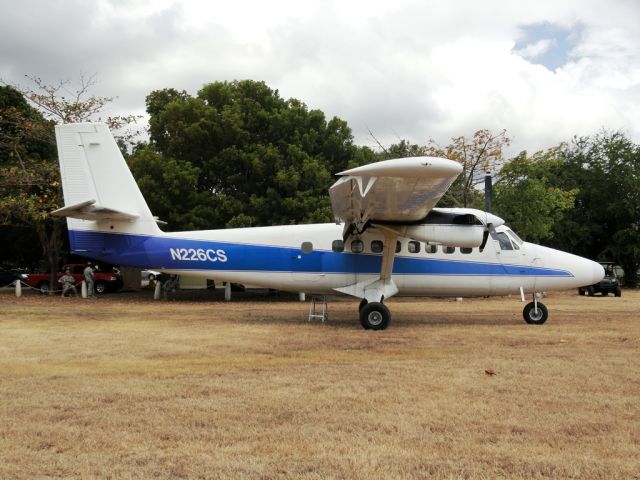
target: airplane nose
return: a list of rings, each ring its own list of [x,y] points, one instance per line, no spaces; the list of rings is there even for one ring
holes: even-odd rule
[[[604,278],[604,268],[598,263],[591,260],[568,254],[564,254],[569,256],[573,265],[572,272],[579,287],[580,286],[587,286],[597,283]]]
[[[604,278],[605,274],[604,268],[599,263],[595,262],[591,262],[592,266],[592,279],[591,284],[594,284],[599,282]]]

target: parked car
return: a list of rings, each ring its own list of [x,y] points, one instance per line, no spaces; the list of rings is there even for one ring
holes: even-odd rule
[[[103,272],[98,270],[94,272],[94,287],[96,293],[101,294],[108,292],[114,292],[121,288],[123,284],[120,275],[114,272]],[[47,272],[43,274],[27,274],[23,281],[32,287],[37,288],[43,293],[49,292],[49,280],[50,276]],[[57,275],[58,280],[68,268],[70,273],[76,280],[76,284],[80,284],[84,278],[83,272],[85,268],[85,264],[66,264]]]
[[[621,297],[621,289],[619,280],[616,273],[617,268],[613,262],[600,262],[605,271],[605,276],[601,281],[595,284],[578,288],[578,294],[582,295],[594,296],[597,292],[606,297],[609,293],[613,293],[617,297]]]
[[[15,280],[18,279],[25,280],[26,276],[25,270],[16,268],[11,269],[0,269],[0,288],[15,285]]]
[[[0,287],[3,287],[13,285],[16,279],[16,275],[13,271],[5,270],[0,270]]]

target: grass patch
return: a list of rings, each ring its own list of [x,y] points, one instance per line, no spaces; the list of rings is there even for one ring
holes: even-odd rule
[[[243,296],[231,303],[185,296],[172,302],[152,302],[147,294],[104,296],[95,301],[28,295],[18,300],[8,293],[0,293],[0,478],[66,477],[189,478],[604,478],[640,478],[640,405],[640,348],[640,292],[624,291],[622,298],[587,298],[570,292],[553,294],[545,301],[551,316],[544,326],[526,326],[521,317],[522,306],[516,298],[448,300],[389,299],[393,324],[384,332],[362,331],[356,318],[357,302],[340,300],[330,304],[330,318],[327,324],[306,322],[308,304],[284,300],[267,301]]]

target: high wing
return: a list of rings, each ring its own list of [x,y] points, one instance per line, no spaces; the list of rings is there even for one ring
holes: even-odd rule
[[[381,302],[399,291],[391,277],[393,268],[397,230],[384,226],[385,221],[397,224],[410,223],[424,219],[444,194],[462,170],[462,166],[454,161],[433,157],[413,157],[401,159],[389,160],[363,166],[338,173],[341,177],[330,189],[330,196],[334,215],[337,222],[344,222],[345,226],[344,236],[345,240],[353,233],[362,233],[369,225],[383,232],[385,238],[379,278],[369,278],[335,290],[364,299],[368,302]]]
[[[412,157],[373,163],[338,173],[341,177],[329,190],[333,212],[337,222],[362,226],[368,221],[413,222],[424,218],[445,193],[462,170],[462,166],[456,162],[442,158],[430,157]]]
[[[414,222],[423,219],[445,193],[462,170],[462,166],[458,163],[450,160],[433,157],[414,157],[401,159],[388,160],[359,167],[339,173],[341,177],[330,189],[330,195],[333,212],[337,222],[343,222],[347,225],[355,225],[359,232],[370,221]]]

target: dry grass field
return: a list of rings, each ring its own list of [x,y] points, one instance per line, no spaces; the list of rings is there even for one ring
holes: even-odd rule
[[[176,301],[151,302],[150,293],[111,295],[92,301],[27,295],[17,300],[10,292],[0,293],[0,478],[288,478],[292,479],[369,478],[510,478],[639,479],[640,470],[640,292],[623,291],[623,298],[582,298],[571,292],[551,294],[545,301],[551,317],[544,326],[527,326],[522,320],[519,298],[447,300],[389,299],[394,319],[386,332],[362,331],[355,317],[358,302],[341,298],[330,305],[330,318],[327,324],[306,321],[308,306],[291,299],[267,299],[246,296],[229,303],[180,291]]]

